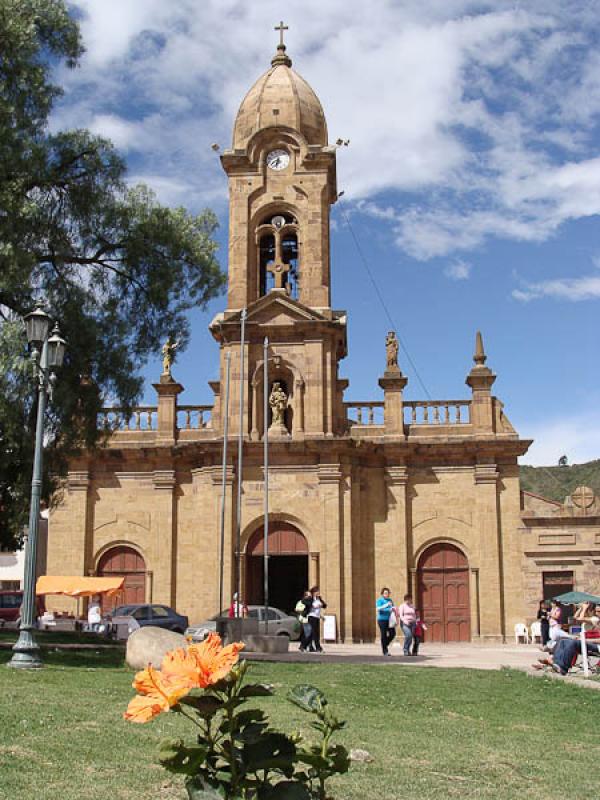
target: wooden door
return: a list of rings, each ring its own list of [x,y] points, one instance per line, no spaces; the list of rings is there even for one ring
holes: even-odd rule
[[[125,546],[118,546],[106,552],[100,560],[97,572],[99,577],[125,577],[123,589],[116,595],[110,597],[102,596],[102,611],[108,611],[120,605],[143,603],[146,601],[146,569],[143,557],[132,548]]]
[[[457,642],[470,641],[469,567],[465,555],[453,545],[442,543],[431,546],[425,551],[420,560],[418,570],[418,605],[421,615],[427,626],[426,640],[437,642]]]

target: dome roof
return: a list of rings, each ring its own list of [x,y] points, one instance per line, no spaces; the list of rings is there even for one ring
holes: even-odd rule
[[[327,145],[327,125],[320,101],[308,83],[296,72],[291,68],[291,59],[285,54],[285,45],[279,45],[277,54],[273,59],[271,68],[258,79],[246,95],[240,106],[235,122],[233,136],[233,149],[245,149],[250,139],[257,131],[271,127],[282,126],[292,128],[302,134],[309,145]]]

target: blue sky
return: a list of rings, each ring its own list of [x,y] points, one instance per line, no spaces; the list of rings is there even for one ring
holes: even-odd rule
[[[290,29],[285,38],[295,67],[320,96],[328,121],[330,141],[348,137],[351,145],[338,151],[338,188],[346,193],[332,213],[332,304],[349,312],[349,354],[340,371],[351,380],[345,399],[381,399],[377,380],[383,370],[385,333],[390,327],[345,223],[349,219],[399,332],[432,399],[469,397],[464,380],[470,367],[476,329],[482,329],[490,367],[499,375],[494,389],[521,435],[536,441],[524,463],[553,464],[565,452],[572,463],[600,457],[600,395],[597,361],[600,289],[600,128],[600,11],[595,2],[474,2],[447,0],[366,3],[353,0],[290,0],[286,3],[225,0],[75,0],[87,49],[80,68],[59,75],[67,90],[52,119],[53,128],[85,126],[114,140],[128,160],[131,182],[144,181],[153,187],[162,201],[196,211],[210,205],[220,217],[221,262],[226,269],[227,185],[211,142],[229,147],[234,116],[244,93],[268,66],[278,38],[273,29],[283,13]],[[179,356],[173,373],[185,386],[186,403],[211,403],[207,381],[217,376],[218,351],[206,329],[211,317],[225,306],[221,297],[204,312],[194,311],[191,347]],[[400,364],[409,378],[407,398],[422,399],[425,393],[402,352]],[[154,400],[151,384],[161,369],[159,353],[147,369],[146,403]]]

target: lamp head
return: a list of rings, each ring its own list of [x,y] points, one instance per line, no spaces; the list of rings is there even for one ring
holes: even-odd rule
[[[47,343],[47,347],[48,365],[50,369],[62,366],[66,348],[66,341],[61,337],[58,325],[56,324]]]
[[[38,302],[35,309],[24,317],[28,342],[35,349],[40,350],[47,337],[51,321],[50,318],[43,309],[43,304]]]

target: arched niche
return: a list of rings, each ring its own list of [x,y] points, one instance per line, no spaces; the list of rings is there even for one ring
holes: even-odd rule
[[[297,437],[304,434],[304,380],[298,368],[292,363],[277,355],[272,355],[268,361],[268,391],[270,395],[274,383],[279,382],[288,397],[288,407],[285,414],[285,426],[290,436]],[[264,413],[264,360],[257,363],[251,382],[252,390],[252,424],[251,435],[254,440],[260,440],[264,435],[265,428]],[[267,428],[271,421],[271,411],[268,407],[267,414]]]

